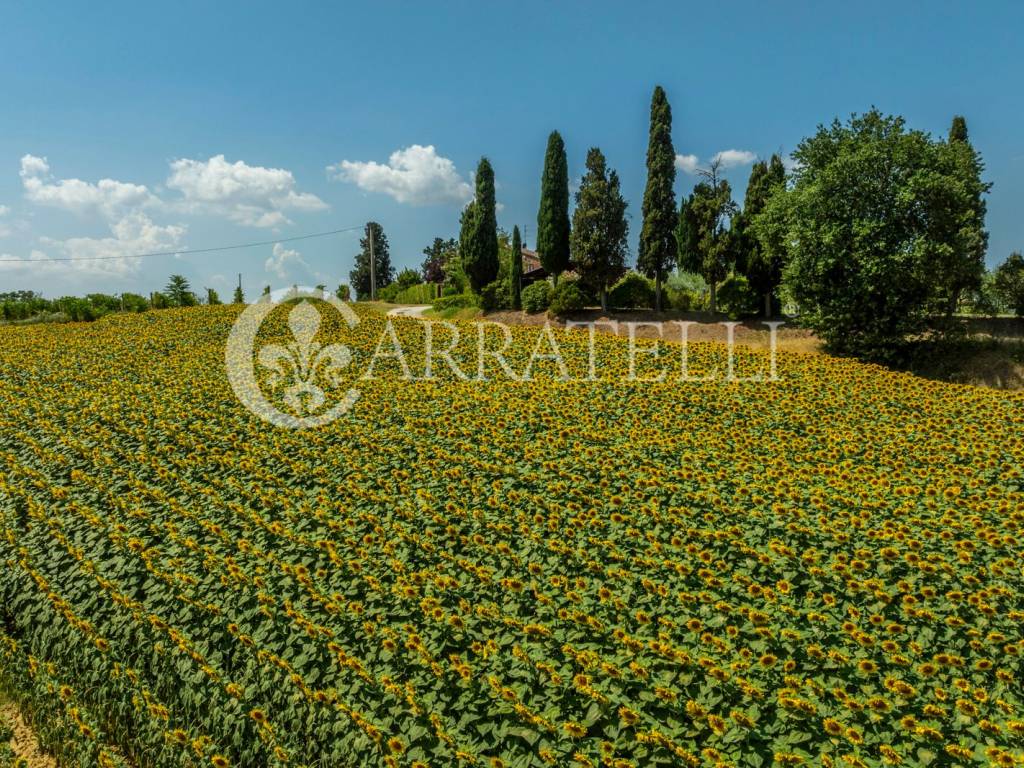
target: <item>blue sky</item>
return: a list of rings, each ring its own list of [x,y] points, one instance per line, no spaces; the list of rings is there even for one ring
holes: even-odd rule
[[[650,90],[660,82],[673,105],[675,151],[698,161],[734,149],[729,177],[741,201],[751,157],[789,151],[820,123],[872,107],[904,115],[911,126],[944,135],[955,112],[966,115],[972,141],[983,153],[993,190],[989,198],[990,266],[1024,245],[1024,72],[1018,52],[1024,5],[1016,2],[956,3],[655,3],[209,3],[7,3],[0,36],[0,259],[29,259],[30,264],[0,262],[0,291],[25,288],[53,296],[67,293],[159,290],[173,271],[226,294],[240,272],[250,297],[263,286],[345,281],[357,248],[357,234],[221,253],[127,261],[51,262],[47,258],[198,248],[285,237],[380,221],[388,234],[396,266],[419,266],[421,249],[435,236],[453,236],[477,159],[486,153],[496,170],[500,226],[521,225],[533,244],[543,151],[549,130],[558,128],[566,140],[571,178],[579,179],[588,146],[600,146],[621,176],[632,216],[632,244],[639,228]],[[681,170],[676,194],[690,190],[696,178]]]

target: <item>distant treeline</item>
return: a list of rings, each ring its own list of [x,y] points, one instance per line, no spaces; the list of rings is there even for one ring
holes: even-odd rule
[[[154,309],[194,306],[202,304],[215,305],[222,303],[217,292],[210,288],[205,289],[204,295],[196,294],[182,275],[172,275],[163,291],[151,293],[148,297],[134,293],[109,294],[92,293],[82,297],[68,296],[52,299],[48,299],[31,290],[20,290],[0,293],[0,320],[7,322],[56,322],[61,321],[90,322],[115,312],[139,313]],[[233,299],[234,303],[244,303],[244,296],[241,289],[236,288]]]
[[[955,314],[1024,314],[1024,257],[1015,251],[994,270],[987,270],[986,197],[992,185],[983,178],[984,160],[969,139],[966,119],[954,115],[947,136],[937,136],[909,127],[904,119],[875,110],[820,126],[786,158],[779,154],[754,162],[741,205],[724,173],[730,166],[720,152],[701,167],[683,165],[672,144],[672,114],[665,91],[657,86],[651,100],[646,186],[640,209],[639,249],[632,260],[627,243],[630,221],[617,174],[596,146],[586,153],[586,171],[576,187],[572,212],[566,146],[558,131],[550,133],[541,178],[535,251],[530,277],[523,276],[518,226],[508,235],[498,226],[494,168],[485,156],[476,169],[474,198],[461,213],[458,240],[435,238],[420,272],[405,269],[395,277],[384,231],[378,222],[370,223],[349,278],[357,297],[421,303],[438,294],[434,307],[476,306],[486,311],[507,308],[560,313],[599,302],[601,307],[651,304],[656,309],[683,307],[736,316],[794,314],[823,339],[830,351],[883,361],[897,361],[922,335],[954,335],[960,327]],[[677,167],[688,167],[697,177],[691,192],[676,198]],[[699,282],[707,292],[678,289]],[[370,251],[375,265],[371,286]]]

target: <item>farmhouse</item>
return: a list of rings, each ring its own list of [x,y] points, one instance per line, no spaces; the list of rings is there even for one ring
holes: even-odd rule
[[[546,269],[542,266],[539,254],[535,251],[524,247],[521,250],[522,266],[522,274],[521,285],[524,287],[540,280],[548,279],[549,275]],[[575,265],[569,261],[569,267],[567,271],[562,276],[575,277],[574,269]]]

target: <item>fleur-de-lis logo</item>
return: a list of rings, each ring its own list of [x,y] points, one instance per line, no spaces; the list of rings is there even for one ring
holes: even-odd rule
[[[285,346],[274,344],[264,346],[259,352],[258,361],[261,366],[270,371],[269,382],[272,387],[278,388],[284,385],[283,400],[293,412],[301,416],[315,413],[322,409],[326,399],[324,391],[317,383],[321,376],[337,387],[342,378],[343,370],[351,362],[351,353],[345,345],[335,344],[323,346],[315,340],[321,321],[320,312],[307,301],[303,300],[292,309],[288,317],[288,324],[294,340]]]
[[[288,299],[302,299],[290,310],[287,323],[293,340],[285,344],[268,344],[255,352],[256,337],[260,327],[275,306],[269,294],[247,308],[237,319],[229,336],[225,359],[228,378],[237,397],[251,411],[261,418],[278,426],[297,428],[321,426],[334,420],[349,410],[359,397],[359,391],[349,388],[339,400],[328,408],[329,388],[342,385],[344,371],[352,360],[351,351],[343,344],[335,343],[324,345],[316,340],[322,318],[317,306],[304,299],[315,298],[334,307],[352,329],[359,321],[358,316],[344,302],[319,290],[309,291],[296,289],[289,292]],[[267,372],[265,383],[278,394],[290,413],[284,413],[268,401],[257,378],[254,360]]]

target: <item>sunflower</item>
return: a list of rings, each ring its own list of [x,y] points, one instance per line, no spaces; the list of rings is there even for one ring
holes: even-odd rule
[[[587,729],[578,723],[574,722],[567,722],[562,725],[564,731],[571,737],[575,739],[583,739],[587,734]]]
[[[823,728],[826,733],[831,736],[837,736],[842,735],[844,729],[840,722],[831,718],[826,718],[823,722]]]

